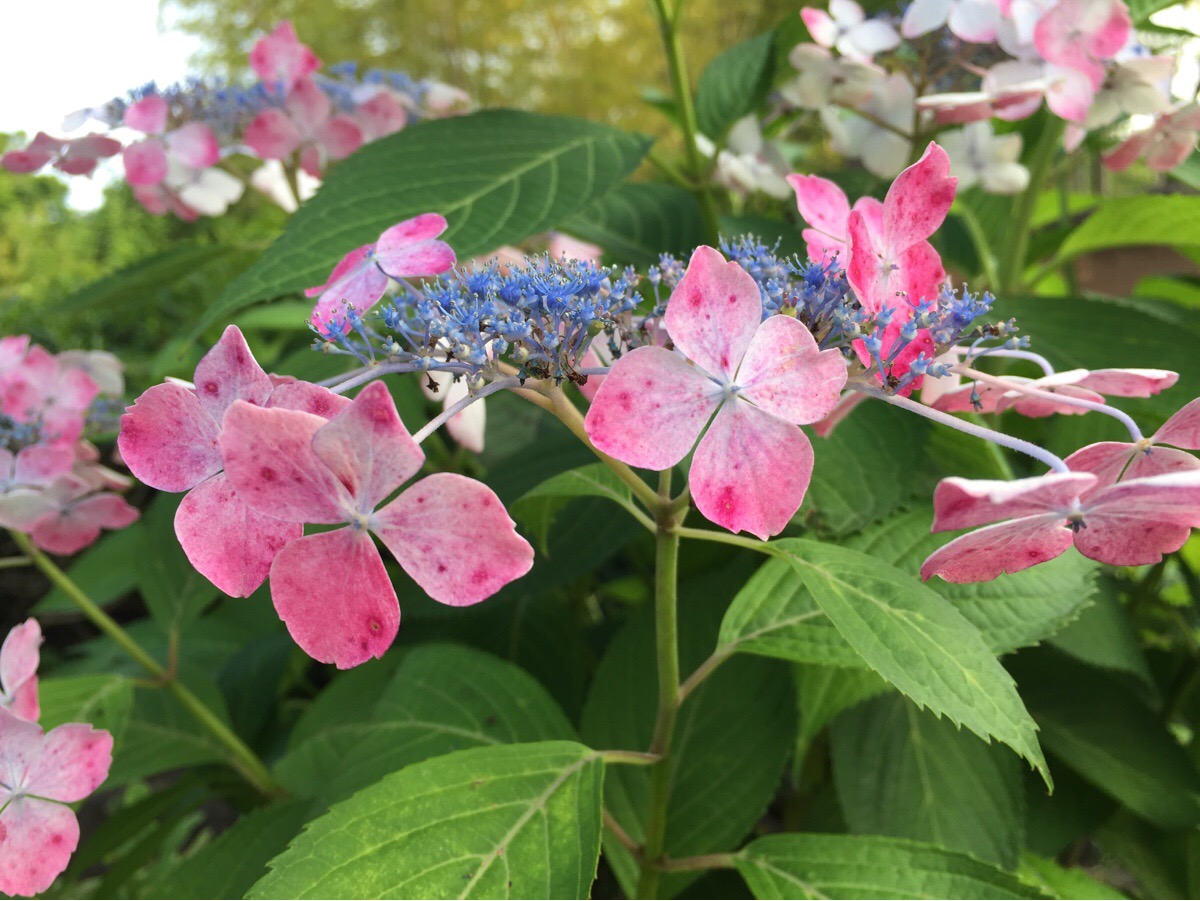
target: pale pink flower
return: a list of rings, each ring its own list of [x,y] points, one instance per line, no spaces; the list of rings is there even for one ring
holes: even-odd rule
[[[965,190],[978,183],[985,192],[997,194],[1014,194],[1024,190],[1029,182],[1029,171],[1019,162],[1023,143],[1019,133],[996,135],[989,121],[981,121],[939,134],[939,141],[951,161],[951,170],[958,179],[958,188]]]
[[[1106,487],[1090,472],[1059,473],[1007,482],[951,478],[943,480],[936,488],[934,532],[983,526],[950,542],[927,558],[920,570],[923,580],[938,575],[949,582],[984,582],[1055,558],[1074,545],[1084,556],[1113,565],[1131,566],[1158,563],[1164,554],[1179,550],[1200,522],[1200,469],[1127,480]]]
[[[409,117],[404,105],[388,90],[380,88],[377,92],[357,104],[352,115],[362,132],[365,144],[402,130],[406,126]]]
[[[1113,171],[1123,171],[1140,158],[1144,158],[1148,168],[1154,171],[1167,171],[1181,164],[1190,155],[1196,144],[1197,134],[1200,130],[1200,105],[1189,103],[1157,117],[1149,128],[1135,133],[1102,157],[1103,166]]]
[[[30,143],[22,150],[8,151],[0,157],[0,166],[16,174],[26,174],[38,171],[50,162],[56,170],[71,175],[91,175],[100,160],[114,156],[121,151],[120,141],[98,134],[92,134],[73,139],[56,138],[40,131]]]
[[[83,800],[103,783],[111,766],[113,739],[110,733],[82,723],[67,723],[45,733],[36,723],[28,722],[0,709],[0,830],[0,892],[10,895],[31,896],[46,891],[66,867],[79,841],[79,826],[74,811],[67,805]]]
[[[22,423],[39,423],[43,443],[72,445],[82,433],[86,411],[99,392],[96,382],[82,370],[73,366],[63,366],[56,357],[40,346],[32,346],[21,360],[0,375],[0,411]]]
[[[877,67],[844,57],[835,57],[827,49],[815,44],[801,43],[789,53],[789,61],[799,74],[795,79],[782,87],[779,92],[787,102],[801,109],[819,110],[831,105],[855,107],[868,101],[876,87],[885,77],[886,73]]]
[[[202,123],[191,122],[171,131],[167,131],[169,108],[163,97],[152,94],[131,105],[125,113],[124,124],[149,136],[126,147],[123,153],[127,182],[133,186],[150,186],[159,184],[167,179],[172,159],[187,169],[202,170],[217,164],[220,156],[219,142],[211,129]]]
[[[782,530],[800,505],[809,484],[813,461],[812,446],[798,425],[818,421],[835,406],[846,380],[845,362],[837,350],[820,350],[808,329],[795,318],[779,315],[762,320],[762,302],[756,282],[735,262],[729,262],[712,247],[697,248],[685,274],[669,300],[663,322],[678,353],[659,347],[638,347],[620,358],[606,377],[585,417],[589,438],[602,451],[633,466],[662,471],[677,464],[696,446],[689,479],[696,506],[708,519],[732,531],[746,530],[764,539]]]
[[[298,525],[273,519],[247,506],[238,496],[224,472],[218,441],[226,411],[237,401],[301,410],[327,419],[350,402],[317,386],[292,380],[276,384],[258,365],[238,328],[230,325],[196,367],[194,389],[171,381],[146,390],[122,417],[118,446],[125,463],[139,480],[162,491],[187,492],[175,517],[176,535],[191,564],[223,592],[236,597],[249,596],[266,578],[276,552],[303,533]]]
[[[347,115],[334,115],[332,102],[311,78],[303,78],[292,87],[282,109],[268,109],[259,114],[245,130],[244,141],[261,159],[287,160],[297,153],[301,168],[312,177],[320,177],[328,160],[338,160],[350,155],[364,143],[364,134],[354,119]]]
[[[1073,470],[1090,472],[1096,476],[1100,485],[1111,485],[1122,479],[1142,478],[1167,473],[1200,468],[1200,463],[1195,456],[1177,448],[1200,451],[1200,400],[1194,400],[1172,416],[1154,435],[1137,443],[1101,442],[1086,446],[1068,457],[1065,462]]]
[[[248,56],[251,67],[261,80],[268,85],[281,85],[284,91],[289,91],[301,80],[318,71],[323,63],[307,45],[300,42],[292,22],[285,20],[277,25],[273,31],[256,42]]]
[[[1112,59],[1125,45],[1132,31],[1131,15],[1123,0],[1060,0],[1039,18],[1034,29],[1034,44],[1041,57],[1049,63],[1076,70],[1086,75],[1093,89],[1098,90],[1104,82],[1105,62]]]
[[[813,39],[819,46],[837,49],[841,54],[861,62],[870,62],[875,54],[893,49],[900,44],[900,37],[892,26],[878,20],[868,20],[861,6],[853,0],[830,0],[828,11],[810,7],[802,7],[801,16]]]
[[[0,648],[0,706],[21,719],[36,723],[40,715],[37,671],[39,663],[39,648],[43,640],[39,623],[31,618],[16,626],[9,632]]]
[[[816,260],[838,255],[845,261],[849,217],[852,210],[862,215],[865,226],[877,243],[882,243],[883,225],[883,203],[870,196],[859,198],[852,208],[843,190],[830,180],[813,175],[792,174],[786,178],[796,195],[798,211],[809,227],[802,231],[810,258]]]
[[[297,644],[315,659],[347,669],[383,654],[396,637],[400,616],[397,597],[370,533],[377,535],[411,578],[435,600],[455,607],[479,603],[530,569],[534,555],[490,487],[456,474],[438,473],[415,482],[389,503],[379,506],[395,489],[418,472],[425,456],[402,424],[386,387],[376,380],[362,390],[351,405],[329,421],[302,412],[263,408],[241,401],[229,408],[220,442],[229,478],[247,504],[262,514],[297,523],[347,524],[342,528],[295,539],[280,552],[271,566],[272,602]]]
[[[317,328],[326,332],[350,328],[344,317],[344,309],[348,304],[360,315],[375,305],[384,296],[390,277],[401,278],[435,276],[450,270],[457,261],[451,245],[437,239],[448,227],[445,218],[435,213],[425,213],[390,227],[372,244],[364,245],[346,254],[332,271],[326,283],[306,290],[306,297],[319,297],[310,320]]]
[[[1168,55],[1134,57],[1122,60],[1108,68],[1103,84],[1096,94],[1085,124],[1088,131],[1115,123],[1122,115],[1156,115],[1166,112],[1170,104],[1169,85],[1176,61]]]
[[[954,35],[965,41],[976,43],[990,43],[996,39],[1001,19],[1000,9],[996,0],[913,0],[905,12],[900,29],[903,37],[911,39],[926,34],[946,24]]]
[[[97,484],[91,479],[73,473],[58,477],[39,492],[39,499],[46,509],[28,524],[27,530],[34,543],[44,550],[57,555],[71,555],[94,543],[103,529],[114,530],[124,528],[137,520],[140,512],[115,493],[97,490]]]
[[[972,383],[941,393],[931,404],[934,408],[948,412],[995,412],[1011,409],[1025,416],[1040,418],[1056,414],[1079,415],[1089,412],[1086,408],[1067,402],[1058,403],[1045,398],[1028,396],[1020,388],[1030,388],[1062,395],[1066,399],[1082,400],[1094,403],[1105,403],[1105,396],[1126,397],[1149,397],[1169,388],[1178,380],[1178,373],[1163,370],[1130,368],[1093,370],[1079,369],[1056,373],[1036,379],[1014,376],[1005,377],[1014,387],[1007,388],[988,383]]]

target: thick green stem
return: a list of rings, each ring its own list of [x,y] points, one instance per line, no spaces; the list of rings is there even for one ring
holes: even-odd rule
[[[715,244],[719,235],[719,223],[713,195],[705,181],[707,166],[696,142],[699,129],[682,43],[678,28],[684,0],[677,0],[673,10],[668,10],[666,0],[648,0],[658,25],[667,61],[672,88],[679,110],[679,116],[685,147],[685,157],[689,174],[696,184],[696,192],[703,216],[707,240]]]
[[[679,704],[680,677],[679,672],[677,614],[677,590],[679,539],[675,515],[671,510],[671,470],[660,473],[658,497],[659,501],[656,534],[655,617],[656,654],[659,694],[658,707],[649,753],[661,758],[652,768],[650,801],[647,814],[637,893],[638,898],[653,898],[657,896],[660,874],[657,864],[663,855],[672,773],[670,750]]]
[[[1028,186],[1016,199],[1006,229],[1007,238],[1002,256],[997,291],[1010,295],[1022,289],[1030,236],[1030,226],[1038,198],[1050,173],[1053,162],[1060,147],[1065,126],[1060,119],[1045,115],[1041,132],[1028,161],[1030,180]]]
[[[13,540],[36,567],[57,587],[63,591],[89,620],[103,633],[110,638],[160,685],[180,702],[209,734],[225,749],[230,763],[255,789],[267,797],[284,797],[287,793],[275,780],[257,755],[201,700],[177,679],[174,673],[163,667],[96,603],[23,533],[9,530]]]

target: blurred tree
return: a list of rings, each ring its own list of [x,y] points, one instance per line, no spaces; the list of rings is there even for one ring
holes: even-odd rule
[[[199,64],[235,76],[246,68],[246,56],[255,38],[283,19],[292,19],[300,35],[328,63],[351,59],[365,66],[405,70],[415,77],[433,77],[463,87],[483,106],[511,106],[547,112],[580,115],[641,131],[661,132],[662,118],[639,98],[643,88],[667,89],[667,78],[658,35],[645,0],[285,0],[162,0],[173,24],[204,38],[209,46]],[[801,0],[687,0],[683,21],[692,77],[719,51],[771,27],[800,9]]]

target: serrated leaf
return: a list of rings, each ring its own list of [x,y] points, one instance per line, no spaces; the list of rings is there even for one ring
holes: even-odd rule
[[[970,898],[985,899],[1042,898],[1041,894],[1006,872],[968,856],[918,842],[875,836],[780,834],[757,839],[736,855],[735,864],[757,899],[832,898]]]
[[[510,506],[510,512],[525,528],[535,536],[544,554],[547,550],[549,533],[559,512],[571,499],[581,497],[598,497],[610,500],[627,509],[634,508],[631,491],[605,464],[597,463],[557,474],[526,493]]]
[[[319,798],[326,804],[348,796],[388,774],[416,762],[471,747],[576,738],[574,729],[543,687],[521,669],[481,651],[455,645],[436,643],[410,650],[388,685],[378,694],[371,720],[355,722],[315,734],[288,753],[277,766],[277,774],[285,786],[296,793]]]
[[[1047,896],[1065,901],[1095,899],[1114,901],[1127,897],[1110,886],[1097,880],[1081,869],[1064,867],[1055,861],[1025,851],[1021,856],[1017,875],[1023,882],[1034,887]]]
[[[987,739],[993,737],[1008,745],[1038,769],[1049,786],[1052,782],[1036,737],[1037,728],[1022,703],[1011,678],[993,655],[980,632],[940,595],[895,568],[857,551],[800,539],[773,541],[772,550],[794,566],[815,600],[849,644],[871,668],[915,702]]]
[[[894,694],[869,701],[836,717],[831,728],[831,753],[836,787],[844,817],[853,833],[878,834],[929,842],[946,849],[963,852],[1006,869],[1014,869],[1022,846],[1024,820],[1023,781],[1017,758],[998,745],[991,745],[916,706],[901,696]]]
[[[507,110],[489,110],[459,117],[424,122],[367,145],[334,168],[316,195],[291,217],[283,234],[249,270],[238,277],[206,312],[195,330],[195,334],[253,303],[322,283],[338,260],[351,249],[374,241],[389,226],[425,211],[443,214],[451,225],[443,237],[463,260],[524,239],[557,225],[591,201],[609,191],[635,169],[649,147],[649,139],[586,120]]]
[[[270,872],[248,893],[251,898],[405,897],[431,898],[587,898],[594,877],[600,848],[603,765],[597,752],[571,741],[475,748],[424,761],[394,773],[339,804],[308,825],[287,851],[270,863]]]
[[[701,132],[715,141],[738,119],[753,111],[760,103],[770,88],[773,66],[774,32],[767,32],[727,49],[716,56],[702,72],[697,84],[695,103],[697,122]]]
[[[622,264],[647,266],[657,262],[662,253],[685,256],[705,240],[701,212],[695,196],[685,189],[669,184],[640,182],[621,185],[590,203],[561,224],[564,231],[597,244],[603,248],[606,260]]]

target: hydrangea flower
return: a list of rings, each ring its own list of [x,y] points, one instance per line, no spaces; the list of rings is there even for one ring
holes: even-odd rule
[[[1124,171],[1138,159],[1143,157],[1148,168],[1154,171],[1168,171],[1184,162],[1195,146],[1197,133],[1200,129],[1200,105],[1189,102],[1157,117],[1150,127],[1136,132],[1102,157],[1103,166],[1113,171]]]
[[[425,456],[403,425],[385,385],[377,381],[366,386],[348,407],[328,421],[302,412],[235,402],[227,412],[220,442],[228,477],[245,503],[261,515],[295,523],[344,524],[342,528],[294,539],[275,558],[270,571],[273,603],[297,644],[315,659],[347,669],[383,654],[397,635],[400,617],[397,596],[370,533],[377,535],[412,579],[435,600],[455,607],[479,603],[530,569],[534,555],[491,488],[458,474],[438,473],[415,482],[389,503],[382,504],[393,491],[420,470]]]
[[[298,153],[301,168],[312,177],[319,177],[329,159],[338,160],[348,156],[364,143],[363,133],[354,119],[346,115],[335,115],[330,98],[308,77],[297,82],[288,93],[283,109],[267,109],[260,113],[247,128],[244,137],[245,143],[262,159],[286,160]]]
[[[843,118],[834,110],[824,109],[821,114],[835,151],[848,159],[861,159],[866,170],[881,178],[892,178],[903,169],[910,152],[911,140],[908,134],[913,125],[916,94],[912,83],[903,75],[893,74],[876,84],[868,101],[856,107],[868,115],[862,116],[849,112]]]
[[[789,54],[789,61],[799,74],[794,80],[780,89],[781,96],[788,102],[801,109],[820,110],[830,105],[855,106],[866,102],[886,75],[880,68],[848,58],[835,57],[826,49],[818,45],[804,43],[796,46]]]
[[[23,423],[37,423],[42,443],[66,445],[74,444],[82,434],[86,411],[99,393],[99,386],[82,368],[64,364],[55,356],[36,344],[0,376],[0,412]]]
[[[874,235],[876,241],[882,241],[883,223],[883,203],[870,196],[861,198],[851,207],[845,193],[832,181],[814,175],[792,174],[786,178],[796,195],[798,211],[809,227],[802,231],[810,259],[822,259],[836,254],[844,259],[848,237],[848,221],[852,210],[861,214],[865,228]]]
[[[824,48],[836,48],[842,55],[861,62],[870,62],[875,54],[893,49],[900,44],[900,36],[892,26],[883,21],[867,19],[861,6],[853,0],[830,0],[828,11],[805,6],[801,10],[802,18],[815,42]]]
[[[328,418],[349,402],[319,387],[292,380],[273,381],[258,365],[237,326],[228,326],[219,341],[196,365],[195,388],[171,381],[146,390],[122,417],[118,446],[123,459],[137,478],[160,491],[187,492],[175,517],[176,535],[191,564],[223,592],[235,597],[247,597],[265,580],[276,552],[303,533],[298,525],[260,514],[241,501],[225,473],[218,442],[226,412],[236,401],[308,411],[310,415]]]
[[[1113,58],[1126,44],[1132,30],[1132,18],[1123,0],[1058,0],[1037,22],[1033,34],[1034,44],[1041,57],[1049,63],[1076,70],[1084,74],[1094,90],[1099,90],[1105,79],[1105,62]]]
[[[37,505],[40,510],[38,515],[28,518],[24,528],[39,547],[54,554],[63,555],[74,554],[95,542],[102,529],[116,530],[127,527],[137,520],[140,513],[117,494],[97,489],[101,487],[94,480],[71,473],[57,478],[44,487],[38,494]]]
[[[28,174],[38,171],[48,164],[65,174],[86,176],[94,172],[100,160],[114,156],[122,150],[120,142],[99,134],[92,134],[73,139],[56,138],[39,131],[32,141],[25,148],[6,152],[0,158],[0,166],[15,174]]]
[[[729,262],[712,247],[699,247],[692,256],[685,274],[669,299],[663,323],[677,351],[648,346],[632,350],[617,361],[598,391],[585,419],[588,436],[598,449],[633,466],[662,471],[677,464],[696,446],[689,479],[696,506],[708,519],[734,532],[745,530],[764,539],[782,530],[803,500],[811,475],[813,455],[809,441],[797,425],[818,421],[835,406],[846,380],[846,365],[839,350],[820,350],[810,331],[794,317],[776,315],[763,320],[759,286],[736,262]]]
[[[904,13],[900,30],[903,37],[910,39],[918,37],[946,25],[954,35],[965,41],[977,43],[987,43],[996,39],[999,28],[1001,17],[997,0],[913,0]]]
[[[1058,556],[1074,545],[1083,555],[1107,564],[1126,566],[1152,564],[1183,546],[1193,528],[1200,526],[1200,469],[1132,479],[1106,486],[1091,472],[1066,472],[1008,482],[945,478],[935,490],[933,532],[981,527],[948,543],[928,557],[920,569],[923,580],[936,575],[956,583],[988,581],[1004,573],[1015,573]]]
[[[291,91],[299,81],[318,71],[322,64],[318,56],[306,45],[299,41],[295,28],[290,21],[284,20],[277,25],[271,33],[259,39],[254,45],[249,55],[250,66],[262,81],[270,85],[279,85],[284,92]]]
[[[16,626],[9,632],[0,648],[0,706],[21,719],[36,723],[40,715],[37,671],[39,663],[39,648],[42,642],[42,633],[38,622],[32,618]]]
[[[353,307],[356,314],[361,315],[375,305],[386,292],[390,277],[401,278],[435,276],[451,270],[457,262],[451,245],[437,239],[449,226],[440,214],[425,213],[390,227],[372,244],[364,245],[346,254],[332,271],[326,283],[306,290],[306,297],[319,297],[312,315],[312,323],[321,333],[345,332],[350,327],[346,319],[346,306]]]
[[[1193,401],[1174,414],[1155,434],[1136,443],[1100,442],[1083,447],[1065,460],[1070,469],[1093,473],[1102,485],[1110,485],[1123,478],[1132,479],[1200,468],[1200,463],[1195,456],[1177,448],[1200,451],[1200,399]]]
[[[939,135],[939,142],[951,160],[951,170],[958,179],[958,187],[963,191],[978,183],[986,192],[998,194],[1014,194],[1024,190],[1029,182],[1029,171],[1019,162],[1022,148],[1021,134],[1013,133],[997,136],[989,121],[979,121]]]
[[[1008,375],[1005,380],[1013,384],[1009,389],[992,384],[971,384],[943,392],[930,403],[934,408],[948,412],[996,412],[1008,409],[1032,418],[1040,418],[1057,414],[1080,415],[1089,411],[1085,408],[1068,402],[1056,403],[1043,397],[1033,397],[1021,391],[1024,387],[1062,395],[1067,398],[1103,404],[1106,396],[1129,397],[1150,397],[1172,386],[1178,380],[1178,374],[1170,371],[1149,369],[1109,369],[1095,370],[1078,369],[1050,374],[1037,379]]]
[[[79,839],[79,826],[74,812],[68,805],[84,799],[104,783],[111,765],[113,741],[109,733],[86,724],[67,723],[44,734],[41,727],[0,708],[0,802],[0,892],[10,895],[31,896],[46,891],[67,865]]]

